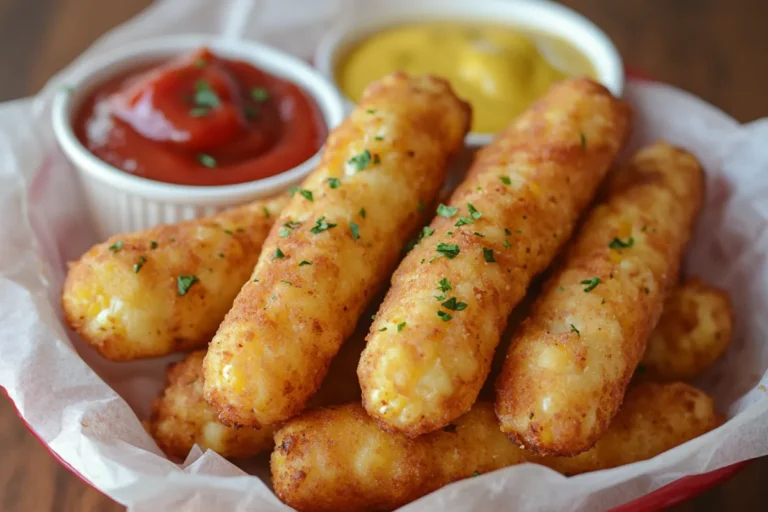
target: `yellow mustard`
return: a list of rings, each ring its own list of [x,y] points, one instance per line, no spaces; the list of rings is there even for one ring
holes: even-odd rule
[[[482,24],[468,24],[457,22],[427,22],[403,25],[387,28],[363,40],[342,57],[335,71],[337,80],[345,94],[354,101],[359,101],[366,84],[399,69],[410,74],[433,74],[447,78],[459,96],[469,101],[473,108],[473,132],[494,133],[501,130],[533,101],[543,94],[551,84],[569,75],[585,75],[594,77],[593,67],[584,56],[564,41],[542,34],[527,34],[510,27]]]

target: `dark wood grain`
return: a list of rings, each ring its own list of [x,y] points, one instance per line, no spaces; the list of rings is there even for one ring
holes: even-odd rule
[[[658,79],[689,90],[744,122],[768,115],[768,0],[563,0],[567,4],[591,18],[613,38],[628,64]],[[149,5],[150,0],[0,0],[0,62],[3,72],[0,81],[0,101],[36,92],[49,77],[73,59],[101,34]],[[7,512],[68,511],[111,511],[124,509],[62,468],[19,421],[10,403],[0,397],[0,510]],[[742,511],[763,510],[768,498],[768,459],[755,462],[733,479],[687,503],[673,508],[678,512],[727,510]]]

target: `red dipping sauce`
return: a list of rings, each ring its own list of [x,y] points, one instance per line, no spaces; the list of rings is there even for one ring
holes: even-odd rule
[[[268,74],[247,63],[220,58],[205,47],[161,65],[144,66],[113,78],[94,89],[75,115],[74,130],[81,143],[102,160],[130,174],[167,183],[204,186],[244,183],[275,175],[299,165],[317,152],[327,136],[327,128],[321,112],[310,97],[296,85]]]

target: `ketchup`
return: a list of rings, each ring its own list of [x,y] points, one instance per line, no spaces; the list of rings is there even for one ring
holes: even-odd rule
[[[139,68],[113,78],[97,87],[87,98],[74,117],[74,128],[78,139],[95,155],[111,165],[131,174],[167,183],[204,186],[243,183],[275,175],[294,167],[308,159],[317,152],[325,140],[327,129],[321,113],[310,97],[296,85],[273,76],[247,63],[220,58],[205,47],[163,64]]]

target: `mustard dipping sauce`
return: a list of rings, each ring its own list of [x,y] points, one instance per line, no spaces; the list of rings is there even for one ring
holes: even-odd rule
[[[590,62],[577,50],[561,39],[545,34],[526,33],[509,26],[455,22],[422,22],[389,27],[366,38],[350,49],[338,62],[335,70],[336,80],[345,94],[358,103],[367,84],[397,70],[413,74],[434,74],[448,79],[458,95],[470,102],[473,108],[472,132],[495,133],[504,128],[554,83],[568,76],[585,75],[594,78],[594,70]]]

